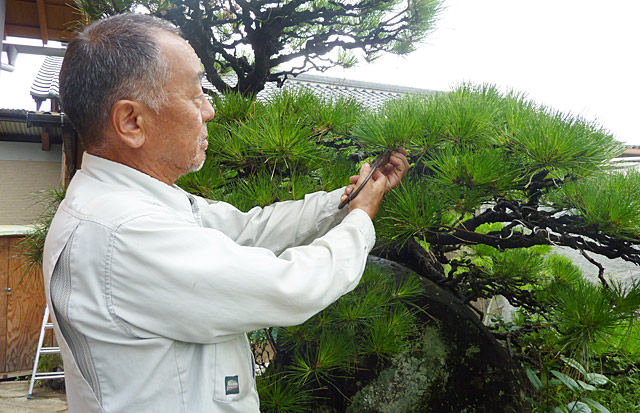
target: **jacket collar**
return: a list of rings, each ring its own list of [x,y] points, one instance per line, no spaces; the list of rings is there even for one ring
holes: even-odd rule
[[[190,195],[175,185],[170,186],[144,173],[123,164],[111,161],[85,152],[83,155],[81,172],[104,183],[113,185],[122,186],[144,193],[165,204],[169,207],[177,211],[191,211]]]

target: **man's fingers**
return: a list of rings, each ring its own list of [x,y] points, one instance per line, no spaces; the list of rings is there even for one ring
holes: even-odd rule
[[[341,197],[341,202],[344,202],[348,197],[355,189],[355,185],[350,185],[346,187],[345,188],[343,195]]]
[[[386,186],[387,180],[387,178],[385,174],[379,169],[378,169],[372,174],[372,179],[376,185]]]
[[[371,165],[368,163],[366,163],[361,166],[359,173],[359,175],[354,176],[350,178],[350,181],[353,184],[357,187],[361,185],[362,181],[367,177],[371,170]],[[355,182],[351,180],[352,178],[356,178]]]
[[[393,152],[390,157],[389,163],[396,169],[401,171],[405,171],[409,169],[409,164],[408,160],[406,156],[406,151],[404,148],[400,148],[397,152]]]

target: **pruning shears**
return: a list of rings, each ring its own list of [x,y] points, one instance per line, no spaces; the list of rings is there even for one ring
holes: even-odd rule
[[[356,190],[349,194],[347,198],[339,204],[338,209],[341,209],[357,196],[364,186],[370,179],[375,171],[388,163],[391,155],[391,151],[387,150],[379,155],[373,162],[371,166],[371,170]]]

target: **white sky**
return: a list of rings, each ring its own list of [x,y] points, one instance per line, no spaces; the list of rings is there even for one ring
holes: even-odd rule
[[[437,90],[447,90],[463,81],[494,84],[505,90],[509,88],[525,93],[536,102],[595,121],[623,142],[640,146],[640,127],[636,125],[640,110],[640,3],[636,0],[495,0],[445,0],[445,7],[435,29],[415,52],[405,58],[387,55],[370,65],[362,65],[349,70],[333,69],[325,75]],[[40,65],[41,58],[19,54],[17,71],[0,73],[0,107],[35,109],[35,104],[29,95],[30,86]]]
[[[510,88],[527,94],[529,98],[539,103],[595,121],[624,143],[640,145],[640,65],[640,2],[636,0],[476,0],[445,0],[445,9],[437,23],[437,28],[415,52],[404,58],[390,55],[382,57],[373,64],[349,70],[332,69],[327,75],[446,91],[462,81],[496,84],[503,91]]]

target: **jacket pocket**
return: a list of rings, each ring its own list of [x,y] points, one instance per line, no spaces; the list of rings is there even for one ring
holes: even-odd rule
[[[252,367],[253,359],[246,336],[242,335],[232,340],[219,343],[215,345],[215,359],[213,375],[214,379],[214,400],[219,402],[228,403],[240,400],[247,396],[255,387]]]

